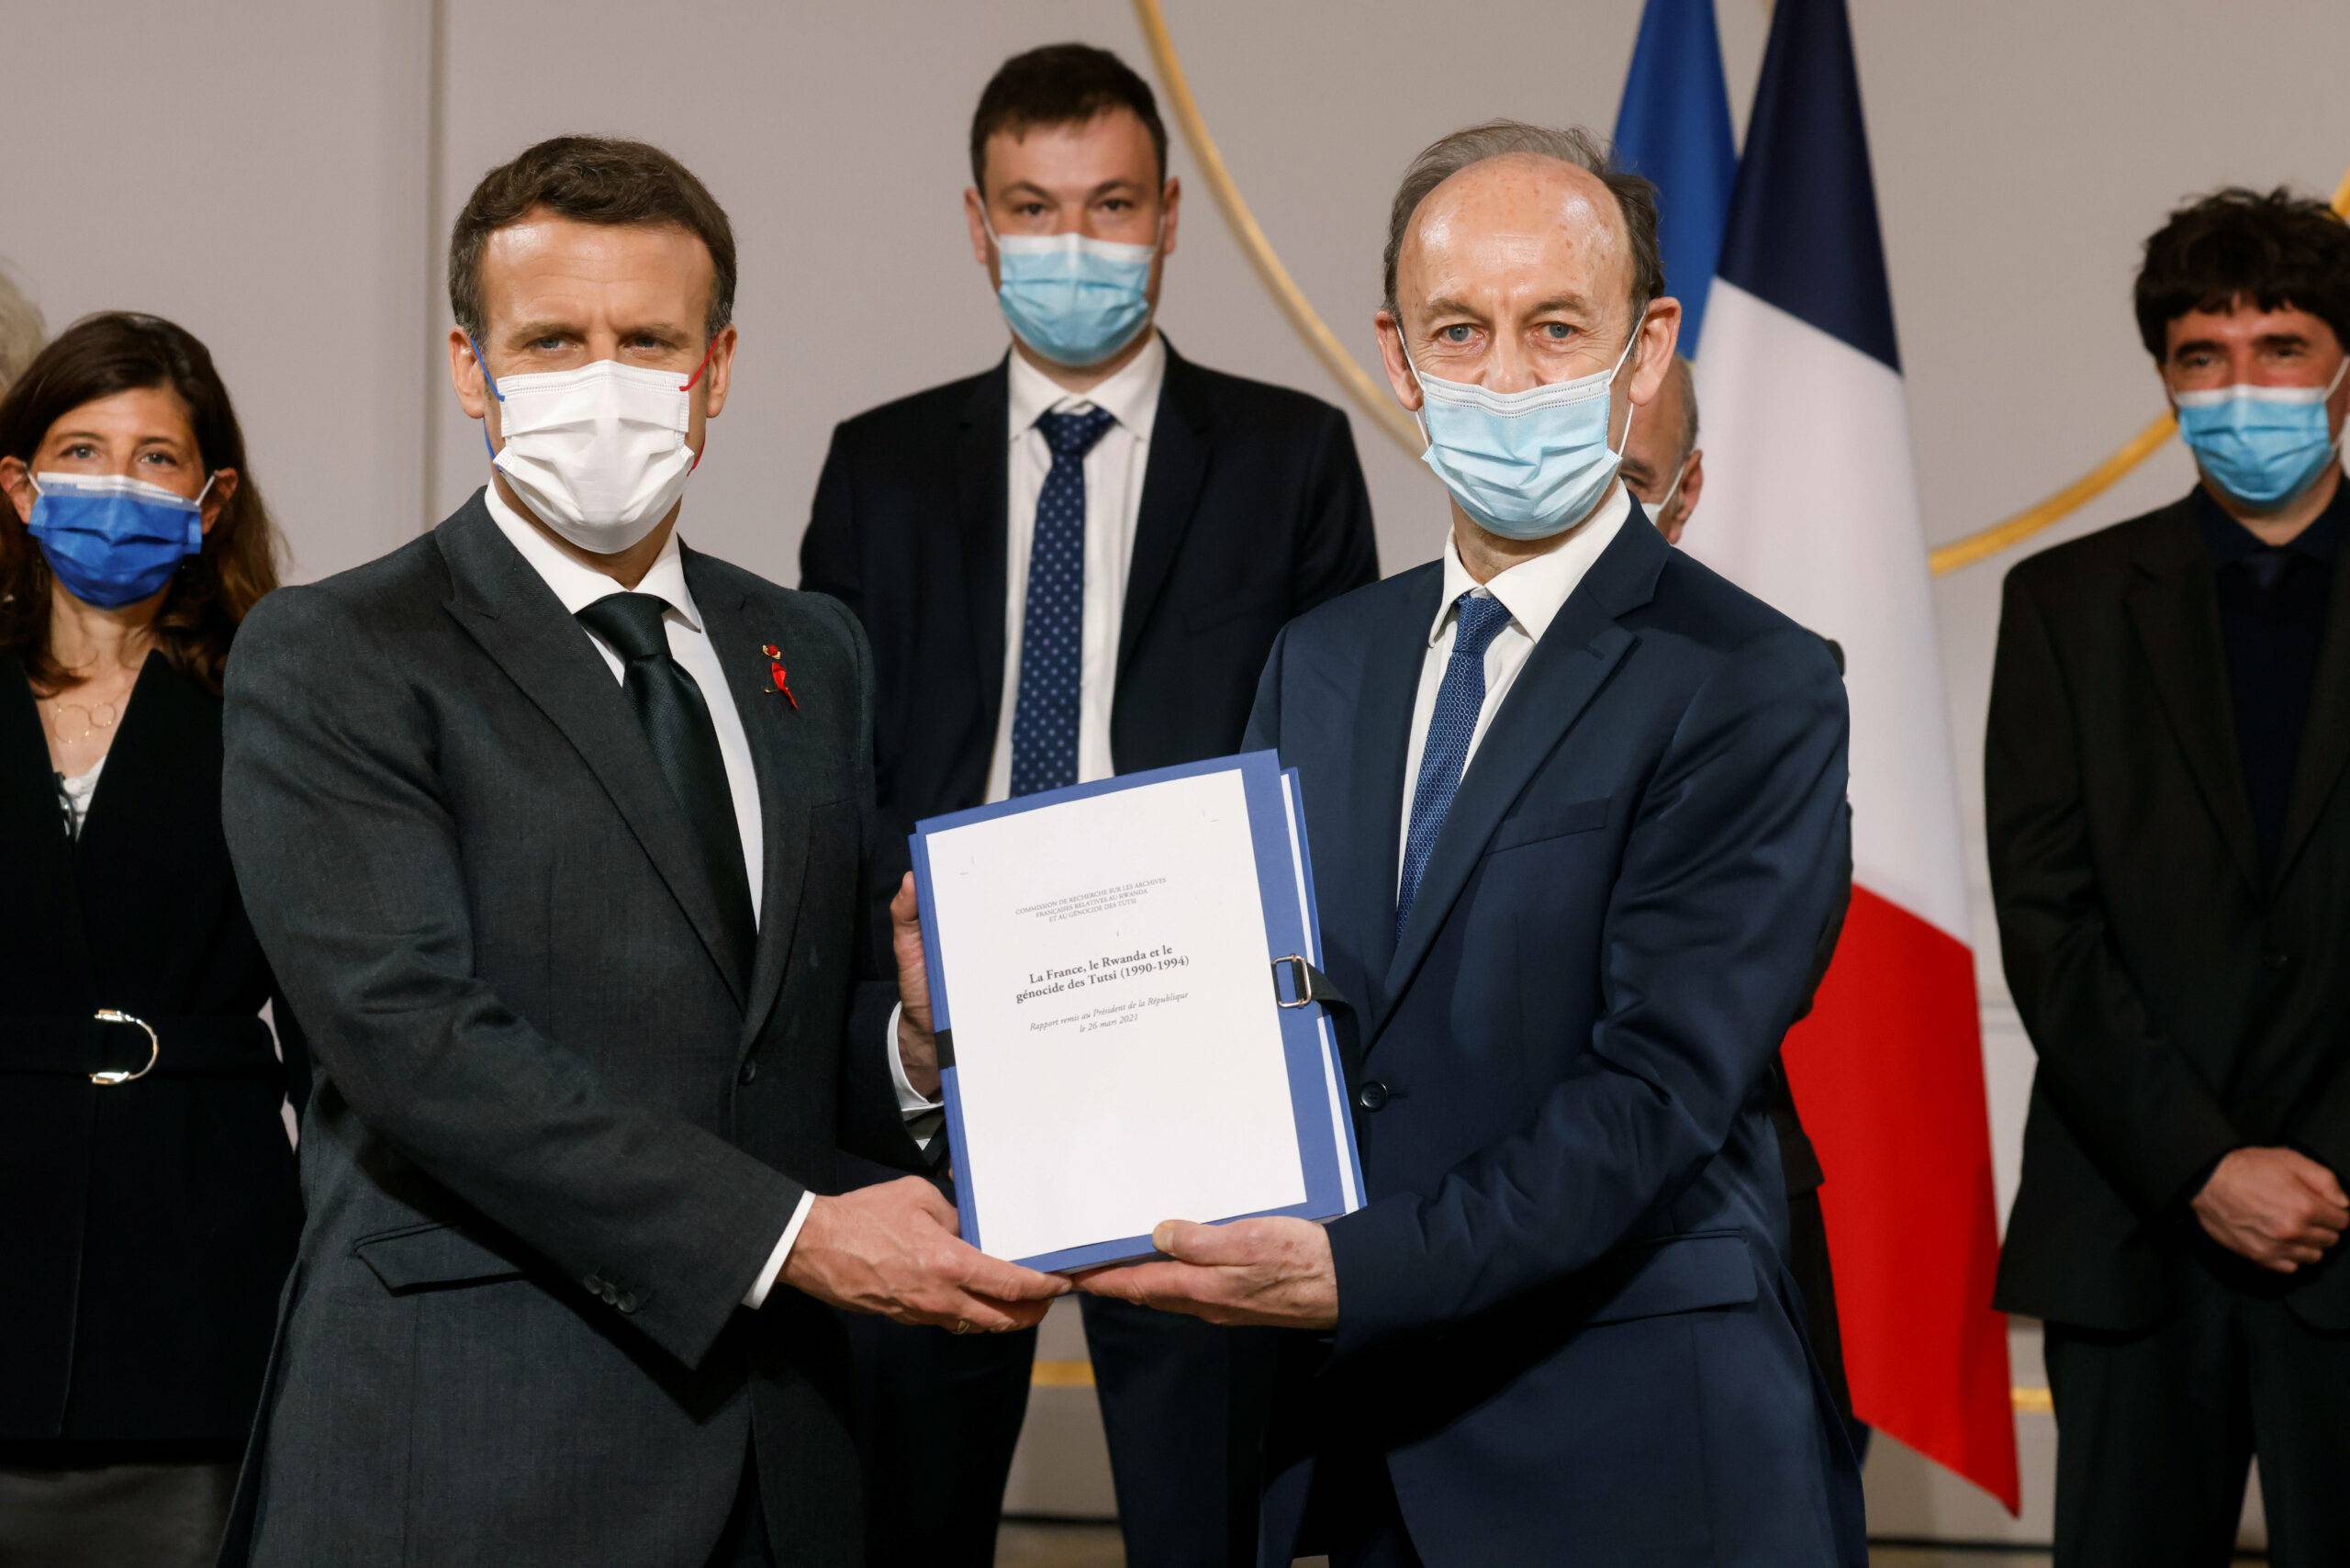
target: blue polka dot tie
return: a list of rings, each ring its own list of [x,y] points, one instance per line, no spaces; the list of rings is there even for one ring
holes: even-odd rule
[[[1431,716],[1415,790],[1398,893],[1395,929],[1400,942],[1422,878],[1458,789],[1485,694],[1485,655],[1493,640],[1512,618],[1502,601],[1472,589],[1456,601],[1456,634]]]
[[[1111,412],[1096,408],[1086,412],[1046,412],[1036,421],[1053,457],[1040,494],[1030,553],[1022,630],[1018,690],[1013,716],[1010,793],[1015,797],[1077,783],[1080,709],[1086,496],[1082,462],[1114,420]]]

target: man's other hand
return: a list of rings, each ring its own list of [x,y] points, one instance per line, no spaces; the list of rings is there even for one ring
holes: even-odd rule
[[[931,1185],[919,1178],[909,1177],[814,1201],[780,1274],[784,1282],[838,1307],[885,1316],[901,1323],[995,1332],[1034,1327],[1052,1300],[1071,1289],[1068,1281],[990,1258],[957,1239],[957,1212]]]
[[[1153,1244],[1167,1259],[1102,1270],[1082,1276],[1079,1284],[1088,1293],[1199,1317],[1218,1325],[1327,1329],[1337,1324],[1337,1284],[1328,1238],[1320,1225],[1291,1217],[1266,1217],[1211,1226],[1181,1221],[1164,1222],[1153,1232]]]
[[[2288,1274],[2319,1260],[2350,1226],[2350,1203],[2331,1170],[2290,1148],[2252,1148],[2234,1150],[2222,1158],[2191,1205],[2205,1231],[2219,1244],[2271,1271]]]
[[[890,904],[892,950],[897,968],[901,1005],[898,1032],[899,1060],[912,1088],[934,1102],[939,1097],[940,1075],[926,973],[926,956],[922,939],[918,902],[913,877],[907,873]]]

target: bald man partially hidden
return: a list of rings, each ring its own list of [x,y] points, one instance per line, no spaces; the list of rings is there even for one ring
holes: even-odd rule
[[[1248,738],[1301,771],[1330,977],[1354,1004],[1343,1041],[1369,1204],[1325,1227],[1281,1218],[1158,1227],[1163,1260],[1091,1276],[1083,1288],[1219,1321],[1290,1327],[1268,1448],[1260,1562],[1325,1551],[1337,1568],[1508,1563],[1863,1564],[1859,1474],[1826,1385],[1806,1349],[1785,1258],[1788,1214],[1762,1089],[1841,887],[1848,717],[1839,674],[1820,640],[1668,546],[1617,476],[1627,430],[1651,413],[1673,358],[1680,306],[1663,295],[1651,188],[1615,168],[1590,135],[1499,121],[1444,138],[1413,162],[1393,201],[1379,340],[1394,396],[1419,418],[1451,503],[1439,560],[1320,607],[1284,630],[1263,676]]]

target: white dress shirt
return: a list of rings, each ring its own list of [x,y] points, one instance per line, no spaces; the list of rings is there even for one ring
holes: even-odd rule
[[[1080,650],[1078,782],[1088,782],[1113,776],[1111,728],[1124,601],[1147,463],[1148,446],[1165,375],[1167,350],[1156,330],[1131,363],[1084,395],[1068,393],[1013,349],[1008,364],[1005,657],[998,724],[985,790],[989,803],[1010,797],[1013,725],[1019,688],[1027,580],[1041,494],[1052,464],[1051,450],[1036,423],[1047,412],[1083,413],[1100,407],[1114,419],[1082,461],[1086,501]],[[900,1110],[911,1127],[941,1110],[941,1102],[921,1094],[905,1075],[896,1046],[898,1012],[892,1011],[888,1060]]]
[[[1085,503],[1078,780],[1083,783],[1113,776],[1111,725],[1123,608],[1153,428],[1167,363],[1167,349],[1156,330],[1133,361],[1085,395],[1067,393],[1014,350],[1009,360],[1005,666],[998,727],[987,784],[988,801],[1003,801],[1010,793],[1013,725],[1017,703],[1027,581],[1038,503],[1053,458],[1037,421],[1046,412],[1108,411],[1114,419],[1083,460]]]
[[[1449,532],[1443,555],[1443,588],[1439,605],[1429,631],[1408,740],[1402,802],[1403,827],[1399,836],[1397,887],[1400,895],[1403,863],[1427,736],[1456,635],[1458,598],[1469,592],[1499,599],[1512,617],[1488,645],[1484,657],[1486,689],[1462,765],[1464,778],[1494,716],[1541,636],[1631,513],[1628,494],[1618,481],[1591,516],[1563,535],[1554,549],[1505,570],[1481,587],[1470,577]]]
[[[745,728],[683,573],[678,541],[674,531],[635,590],[623,590],[614,579],[574,559],[505,502],[493,483],[485,491],[486,506],[500,530],[572,615],[614,592],[633,591],[658,597],[668,606],[664,617],[671,655],[700,689],[715,729],[741,837],[755,925],[759,917],[764,879],[764,830],[755,775]],[[745,1307],[763,1305],[809,1213],[813,1194],[803,1193],[761,1273],[743,1297]],[[624,666],[616,652],[584,624],[580,625],[617,680],[624,680]]]

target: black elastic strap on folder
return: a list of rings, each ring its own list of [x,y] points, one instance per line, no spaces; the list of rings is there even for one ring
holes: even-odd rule
[[[1283,1008],[1296,1008],[1317,1002],[1326,1009],[1351,1009],[1350,1002],[1330,979],[1299,954],[1278,957],[1270,961],[1276,1004]]]

